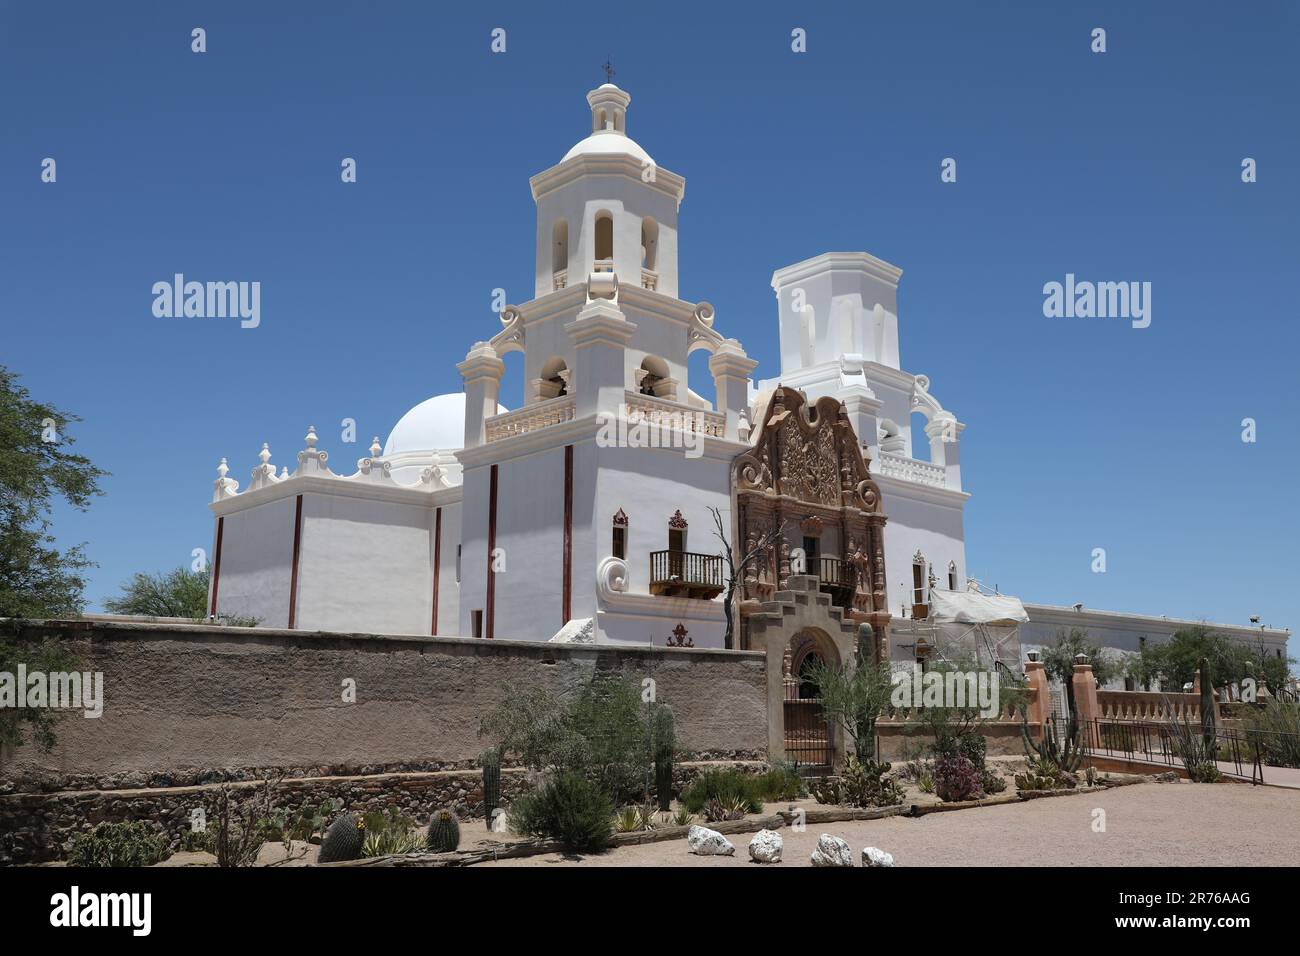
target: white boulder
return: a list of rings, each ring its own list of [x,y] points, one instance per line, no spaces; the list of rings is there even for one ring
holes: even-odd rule
[[[893,855],[875,847],[865,847],[862,852],[862,865],[865,867],[895,867]]]
[[[687,839],[690,852],[699,855],[734,855],[735,847],[720,832],[698,825],[692,825],[688,832]]]
[[[499,833],[508,833],[508,821],[506,811],[502,808],[495,808],[492,813],[489,827],[490,832]]]
[[[828,834],[821,834],[816,847],[811,855],[811,864],[816,867],[853,867],[853,854],[850,846],[846,841]]]
[[[775,831],[768,829],[763,829],[756,834],[749,844],[749,853],[752,860],[759,863],[777,863],[781,862],[783,843],[781,836]]]

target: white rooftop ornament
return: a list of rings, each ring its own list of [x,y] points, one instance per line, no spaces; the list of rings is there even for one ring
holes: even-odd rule
[[[227,460],[224,456],[220,461],[217,471],[218,477],[214,484],[214,492],[213,501],[219,501],[226,497],[237,495],[239,485],[238,481],[228,478],[229,469]]]
[[[253,469],[252,478],[247,490],[251,491],[277,483],[283,479],[276,476],[275,466],[270,463],[271,454],[269,450],[269,444],[264,442],[258,456],[260,464]]]
[[[328,458],[328,453],[316,448],[318,440],[314,425],[310,425],[304,440],[306,446],[297,456],[299,467],[293,476],[297,477],[311,474],[328,477],[334,477],[327,464]]]
[[[391,476],[392,465],[386,458],[380,456],[383,450],[376,435],[369,448],[370,457],[359,459],[357,463],[358,470],[356,474],[349,476],[349,480],[368,481],[389,484],[395,484]]]

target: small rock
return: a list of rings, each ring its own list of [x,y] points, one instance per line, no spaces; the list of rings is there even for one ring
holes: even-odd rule
[[[893,855],[875,847],[866,847],[862,852],[862,865],[865,867],[895,867]]]
[[[759,863],[777,863],[781,862],[783,843],[781,836],[773,830],[763,829],[758,832],[749,844],[749,853],[752,860]]]
[[[698,825],[694,825],[689,828],[687,839],[690,852],[699,855],[734,855],[735,847],[720,832]]]
[[[817,846],[811,855],[811,864],[816,867],[850,867],[854,866],[852,850],[846,841],[828,834],[821,834]]]
[[[499,833],[508,833],[507,813],[503,808],[495,808],[492,813],[491,821],[489,826],[490,832]]]

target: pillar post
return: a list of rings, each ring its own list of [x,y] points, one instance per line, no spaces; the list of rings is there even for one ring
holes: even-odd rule
[[[739,440],[739,417],[748,409],[748,395],[749,377],[758,363],[748,357],[736,339],[726,339],[709,359],[709,368],[714,379],[716,398],[716,410],[725,415],[725,438],[734,441]]]
[[[1092,738],[1093,723],[1100,715],[1097,687],[1092,667],[1087,656],[1079,653],[1075,658],[1072,679],[1076,714],[1081,727],[1082,739],[1090,746],[1095,743]]]
[[[457,366],[463,378],[466,398],[465,403],[465,424],[464,445],[466,449],[482,445],[485,441],[485,421],[497,413],[500,381],[505,365],[489,342],[475,342],[464,361]]]
[[[579,312],[575,320],[563,326],[575,347],[574,387],[570,390],[574,397],[576,418],[597,414],[617,415],[624,402],[627,383],[625,364],[626,345],[637,328],[636,324],[628,321],[614,300],[603,298],[592,298]]]
[[[1025,665],[1025,674],[1028,686],[1036,692],[1026,711],[1026,718],[1036,738],[1041,740],[1050,712],[1051,705],[1049,684],[1044,664],[1039,658],[1039,652],[1029,652],[1029,659]],[[1036,723],[1037,730],[1032,729]]]

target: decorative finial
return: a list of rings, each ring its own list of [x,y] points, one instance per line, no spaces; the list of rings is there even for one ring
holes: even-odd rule
[[[309,425],[308,432],[305,439],[308,449],[314,449],[318,440],[314,425]]]
[[[271,455],[269,451],[269,443],[264,442],[258,456],[261,463],[265,465],[269,462]]]
[[[225,479],[228,474],[229,470],[226,457],[222,457],[220,461],[217,472],[220,479]]]
[[[378,458],[382,451],[382,447],[377,436],[375,436],[370,447],[370,452],[371,458]]]
[[[606,82],[611,84],[615,73],[615,71],[609,58],[607,55],[607,60],[601,67],[606,75]]]

